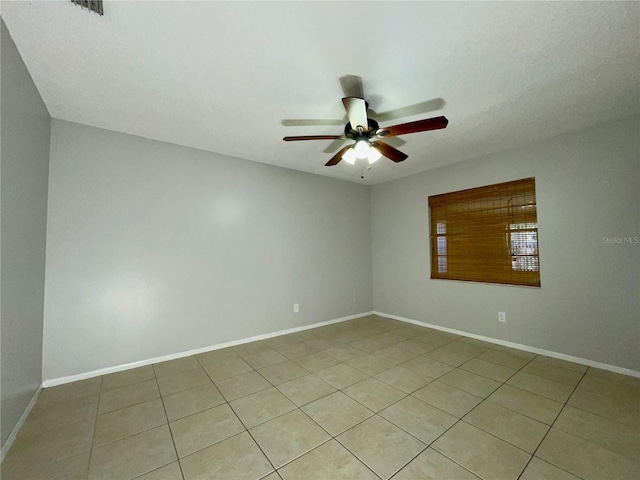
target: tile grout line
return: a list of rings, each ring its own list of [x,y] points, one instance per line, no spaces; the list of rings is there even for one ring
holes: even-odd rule
[[[395,388],[405,394],[403,397],[394,402],[377,412],[368,407],[355,398],[344,392],[345,389],[369,379],[374,379],[380,381],[375,376],[361,370],[356,367],[353,367],[369,376],[362,380],[346,386],[341,389],[336,389],[336,391],[308,403],[312,403],[316,401],[338,392],[342,393],[348,397],[348,398],[357,403],[366,409],[372,412],[373,414],[360,421],[334,436],[305,412],[299,407],[310,419],[330,435],[332,439],[339,443],[344,448],[348,451],[359,461],[380,478],[382,478],[368,465],[337,438],[339,436],[367,421],[376,416],[377,416],[393,425],[425,445],[425,448],[423,449],[414,456],[405,464],[393,473],[391,476],[395,475],[429,447],[429,444],[427,444],[409,432],[394,424],[394,423],[379,415],[380,412],[403,400],[411,395],[391,385],[388,386]],[[335,365],[343,364],[350,365],[346,362],[340,362]],[[393,368],[394,368],[402,364],[395,364]],[[317,376],[316,377],[324,380]]]
[[[391,475],[389,478],[391,478],[396,475],[404,468],[416,458],[429,448],[435,439],[431,442],[427,443],[410,432],[409,432],[402,427],[387,419],[379,414],[383,411],[387,409],[400,402],[408,397],[414,398],[438,410],[448,414],[448,413],[417,398],[418,397],[413,397],[412,393],[407,393],[402,390],[398,389],[392,385],[388,385],[391,387],[403,392],[405,395],[401,398],[385,407],[377,412],[372,410],[358,400],[352,397],[346,393],[341,390],[340,391],[346,395],[352,400],[373,412],[373,414],[360,422],[350,427],[338,435],[341,435],[354,428],[368,420],[376,416],[380,417],[383,420],[388,422],[405,433],[414,438],[418,441],[425,445],[425,448],[421,449],[417,454],[412,457]],[[360,461],[366,465],[363,460],[359,459],[355,453],[353,452],[345,445],[337,439],[338,434],[335,438],[338,442]],[[382,380],[377,379],[375,375],[372,375],[368,378],[373,378],[377,380],[382,382]],[[391,368],[395,368],[402,365],[406,362],[402,364],[398,364]],[[345,388],[355,385],[361,382],[357,382]],[[456,421],[452,426],[447,429],[447,431],[458,422]],[[416,391],[424,387],[424,386],[416,390]],[[368,465],[366,466],[371,469]],[[361,381],[368,380],[366,379]]]
[[[258,448],[262,454],[267,460],[273,469],[274,472],[277,472],[277,470],[271,461],[255,439],[243,421],[230,403],[222,393],[217,386],[207,371],[203,368],[210,380],[218,391],[220,392],[221,396],[225,399],[225,403],[221,405],[226,404],[244,428],[244,432],[240,432],[227,438],[213,444],[214,445],[221,442],[229,439],[241,434],[245,432],[249,435],[254,443]],[[210,447],[211,445],[209,445],[201,449],[191,453],[186,456],[192,455],[198,452]],[[252,366],[248,364],[252,369],[255,372],[262,377]],[[202,364],[196,356],[196,360],[202,367]],[[202,412],[196,412],[194,415]],[[244,373],[250,373],[249,371]],[[264,476],[271,474],[269,473]],[[244,398],[243,396],[239,398]],[[241,358],[241,356],[238,357]],[[232,378],[233,377],[227,377]]]
[[[602,415],[598,413],[595,413],[573,405],[565,405],[570,407],[605,420],[618,424],[621,426],[633,429],[638,432],[640,432],[640,426],[636,427]],[[616,398],[608,396],[582,388],[582,390],[590,394],[598,395],[610,398]],[[579,385],[577,385],[574,391],[579,389]],[[585,371],[585,376],[587,375]]]
[[[98,415],[102,393],[102,388],[104,380],[104,377],[100,377],[100,388],[98,398],[98,403],[96,407],[96,415],[94,421],[94,425],[92,437],[91,444],[89,452],[89,457],[86,469],[87,480],[89,478],[91,463],[93,456],[95,439],[97,427],[97,422],[99,414]]]
[[[130,387],[154,380],[156,381],[156,386],[158,389],[158,397],[153,398],[141,401],[122,407],[102,413],[99,413],[100,402],[99,404],[97,416],[105,415],[114,413],[125,409],[143,404],[161,398],[162,394],[159,388],[158,384],[157,379],[154,371],[154,377],[147,379],[131,383],[114,388],[106,390],[101,390],[100,395],[100,400],[104,392],[105,393],[110,392],[122,388]],[[143,368],[147,366],[137,367],[135,368]],[[123,373],[121,372],[115,372],[118,373]]]
[[[519,369],[506,380],[502,383],[501,387],[505,385],[509,387],[529,394],[548,400],[558,403],[563,403],[559,401],[539,394],[507,383],[510,379],[518,373],[532,361],[540,355],[536,355],[536,357],[532,358],[529,362]],[[483,399],[483,401],[478,404],[474,409],[478,406],[485,401],[489,401],[489,402],[516,413],[526,417],[530,419],[535,420],[551,427],[552,424],[547,424],[538,419],[512,409],[506,406],[501,405],[489,400],[489,397],[499,389],[500,387],[493,391],[490,395]],[[570,398],[571,394],[567,397]],[[559,381],[555,383],[560,383]],[[489,377],[484,377],[487,378]],[[568,386],[570,385],[565,385]],[[458,387],[453,387],[456,388]],[[471,392],[466,392],[469,393]],[[555,423],[555,418],[554,421]]]
[[[260,374],[260,372],[250,365],[254,372],[258,373],[261,377],[272,386],[268,388],[274,388],[284,396],[296,406],[296,409],[284,413],[265,421],[258,424],[250,428],[254,428],[258,426],[263,425],[271,421],[281,417],[287,414],[297,410],[301,411],[306,417],[311,419],[312,422],[328,434],[329,438],[325,441],[316,446],[309,450],[288,461],[279,468],[281,468],[289,464],[294,461],[328,442],[332,440],[336,440],[340,443],[335,437],[320,425],[312,418],[299,406],[294,403],[282,392],[277,387],[281,384],[276,385],[271,382]],[[234,413],[234,414],[242,424],[246,431],[251,437],[254,442],[258,447],[262,453],[269,462],[274,469],[274,472],[278,472],[278,470],[268,457],[262,448],[253,436],[249,429],[239,416],[237,412],[232,407],[229,402],[226,402]],[[297,365],[298,365],[306,371],[307,371],[309,375],[313,375],[317,378],[321,378],[316,376],[314,372],[311,372],[307,370],[302,366],[296,363],[294,360],[288,359],[290,361]],[[331,393],[307,403],[311,403],[334,393]],[[244,398],[251,395],[255,393],[261,393],[260,392],[255,392],[251,394],[246,395],[234,400],[238,400],[240,398]],[[341,363],[345,363],[338,360],[338,362],[336,365]],[[358,457],[354,457],[360,461],[362,461]],[[366,464],[362,463],[368,468],[370,468]],[[272,350],[277,351],[276,348]],[[336,389],[336,391],[342,391],[337,389]],[[286,381],[281,383],[287,383]],[[283,361],[279,363],[284,363]],[[250,373],[249,371],[245,373]],[[231,376],[227,378],[232,378]],[[366,418],[371,418],[370,416]],[[319,353],[320,351],[316,352]],[[336,357],[331,357],[334,358]],[[276,365],[278,364],[273,364]],[[214,384],[215,386],[215,381]],[[260,390],[263,391],[265,390]],[[375,411],[374,414],[375,416]],[[343,433],[345,432],[340,432]],[[209,447],[204,447],[207,448]]]
[[[459,462],[433,447],[432,446],[437,440],[443,436],[456,425],[461,422],[462,422],[464,417],[483,403],[484,403],[493,392],[492,392],[475,406],[461,417],[452,425],[446,430],[437,437],[429,444],[429,448],[431,448],[435,451],[444,456],[458,465],[471,473],[479,478],[483,478],[477,474],[470,470],[465,466],[459,463]],[[478,427],[473,426],[477,428],[483,432],[503,441],[508,444],[513,446],[519,448],[507,441],[499,438],[492,434]],[[502,382],[501,386],[506,384],[507,381],[516,374],[520,370],[516,370],[509,378]],[[529,362],[521,367],[522,368],[532,361],[532,360],[537,357],[533,357]],[[490,347],[487,351],[492,349],[494,347]],[[498,386],[494,392],[499,388]],[[530,452],[526,452],[527,454]],[[481,355],[483,354],[478,354]],[[500,364],[495,364],[498,365]],[[488,377],[483,377],[486,378]],[[457,387],[452,387],[455,388]],[[519,412],[514,412],[517,413]],[[467,423],[469,422],[464,422]],[[526,464],[525,467],[526,469]]]
[[[286,466],[305,455],[318,448],[325,444],[335,440],[339,444],[348,451],[361,463],[377,476],[379,477],[379,475],[369,467],[369,466],[353,453],[337,439],[337,436],[367,420],[373,416],[368,417],[355,425],[335,436],[334,436],[318,423],[308,414],[300,407],[296,408],[299,410],[317,426],[329,435],[329,438],[314,447],[303,453],[291,459],[282,465],[280,469]]]
[[[160,394],[160,398],[167,423],[167,424],[176,456],[176,462],[178,463],[178,467],[183,480],[184,480],[184,473],[178,452],[172,428],[171,427],[163,396],[158,384],[158,389]],[[158,376],[155,368],[152,363],[152,367],[157,383]],[[165,465],[158,468],[163,468]],[[173,462],[169,462],[168,465]],[[197,386],[193,388],[198,388]]]
[[[226,397],[220,392],[224,399],[225,397],[225,402],[231,410],[235,416],[245,429],[244,431],[249,435],[254,443],[263,455],[267,460],[273,469],[274,472],[278,472],[275,466],[271,460],[266,454],[249,430],[249,429],[245,423],[230,403],[230,402],[226,401]],[[235,436],[245,432],[241,432],[228,438],[232,438]],[[259,374],[253,367],[254,366],[249,365],[255,372]],[[209,374],[205,371],[213,383],[213,381]],[[244,399],[246,397],[239,397]],[[197,452],[193,452],[191,455]],[[220,443],[219,441],[215,443]],[[208,448],[208,446],[203,448]],[[268,476],[271,472],[267,474]],[[204,450],[202,449],[197,451]],[[250,372],[245,372],[248,373]],[[215,381],[214,384],[215,386]],[[261,477],[262,478],[265,476]]]
[[[522,388],[507,384],[505,381],[504,385],[506,385],[517,390],[548,400],[558,403],[562,404],[560,411],[554,420],[552,424],[545,424],[552,426],[566,406],[579,410],[586,413],[600,418],[604,420],[610,421],[618,424],[624,427],[632,428],[636,430],[636,431],[640,431],[640,428],[635,428],[632,426],[624,423],[599,414],[584,409],[573,405],[568,405],[568,402],[577,389],[578,390],[580,386],[579,383],[574,386],[563,384],[563,385],[573,388],[571,393],[564,402],[547,397],[534,392],[529,391]],[[516,411],[508,407],[503,406],[499,404],[495,404],[504,408],[542,423],[544,423],[537,419],[528,415]],[[588,375],[588,369],[582,373],[581,380]],[[593,394],[598,394],[598,393],[587,390],[583,388],[586,392]],[[489,400],[492,404],[496,402],[492,402]],[[561,383],[560,381],[555,383]]]
[[[144,430],[106,443],[97,447],[95,449],[104,447],[120,441],[128,439],[156,428],[159,428],[165,425],[168,427],[176,453],[176,461],[178,461],[177,451],[175,447],[175,444],[171,430],[169,426],[169,421],[164,406],[164,402],[162,399],[162,395],[159,389],[156,373],[153,365],[149,365],[154,373],[153,380],[156,380],[156,385],[158,388],[159,397],[148,400],[97,415],[96,418],[96,424],[98,416],[111,414],[129,408],[152,402],[156,400],[160,400],[163,406],[167,423],[159,426],[148,428]],[[105,392],[116,390],[118,388],[122,388],[150,381],[153,379],[150,378],[118,387],[108,390],[101,391],[100,396]],[[136,476],[132,480],[164,467],[172,462],[157,467],[149,471]],[[103,380],[105,376],[101,376],[101,386]],[[94,440],[95,438],[95,428],[94,430]],[[145,366],[136,368],[144,368]],[[118,374],[122,372],[114,372]],[[93,445],[93,440],[92,441],[92,447]]]
[[[567,407],[573,408],[594,416],[596,416],[602,419],[616,423],[624,427],[631,428],[638,432],[640,429],[631,426],[604,416],[570,405],[568,403],[570,399],[579,387],[582,380],[588,375],[589,367],[583,374],[580,381],[574,388],[571,394],[563,405],[562,409],[554,420],[554,425],[557,420],[562,412]],[[594,443],[590,441],[577,436],[563,430],[557,429],[564,433],[596,446],[603,449],[623,457],[628,458],[627,456],[600,445]],[[597,393],[593,392],[586,390],[590,393]]]
[[[260,451],[264,457],[269,463],[273,469],[274,472],[277,472],[277,469],[271,460],[252,434],[240,417],[229,403],[229,407],[233,412],[236,417],[241,423],[245,429],[245,431],[251,438],[254,443]],[[238,435],[245,432],[241,432],[236,435]],[[274,418],[279,418],[278,416]],[[289,413],[291,412],[286,412]],[[262,422],[265,423],[267,422]]]
[[[238,419],[242,424],[244,426],[245,430],[251,437],[258,446],[260,450],[265,456],[269,461],[276,472],[277,472],[277,470],[271,461],[266,455],[266,454],[262,449],[251,433],[250,430],[238,415],[236,411],[233,408],[227,400],[226,404],[227,403]],[[302,410],[301,406],[299,406],[294,403],[296,407],[295,409],[277,416],[265,421],[255,425],[250,428],[254,428],[258,426],[263,425],[266,423],[281,417],[296,410],[300,410],[303,414],[309,418],[310,418],[307,413]],[[274,388],[283,395],[290,401],[292,400],[286,396],[283,392],[282,393],[278,387],[278,386],[285,382],[279,383],[281,384],[275,384],[264,377],[263,377],[261,373],[252,366],[250,365],[252,369],[252,371],[257,373],[262,378],[272,386],[267,388]],[[286,465],[315,449],[327,442],[333,440],[331,439],[336,439],[328,432],[326,432],[328,433],[330,438],[324,442],[316,446],[310,450],[302,454],[295,458],[290,460],[286,463],[282,465],[282,467]],[[294,360],[290,359],[287,356],[287,359],[297,365],[298,365],[306,371],[308,375],[313,375],[317,377],[315,378],[320,378],[316,376],[314,372],[311,372],[307,370],[303,367],[295,362]],[[249,396],[264,390],[259,390],[261,391],[256,392],[233,399],[236,400]],[[315,401],[330,395],[335,392],[330,393],[324,396],[307,403],[306,406],[308,403],[312,403]],[[325,429],[311,418],[315,425],[317,425],[325,431],[327,431]],[[238,374],[240,375],[236,375],[226,378],[232,378],[232,377],[241,375],[243,374]],[[283,362],[285,361],[277,363],[272,365],[277,365],[280,363],[285,363]],[[242,355],[239,355],[240,358],[242,358]],[[319,354],[320,351],[315,352]],[[337,361],[340,363],[345,363],[343,362]],[[276,349],[272,349],[272,350],[277,351]],[[216,383],[211,380],[214,384]],[[297,342],[300,343],[304,343],[302,342]],[[249,372],[244,372],[247,373],[251,373]],[[198,359],[197,359],[199,363],[200,363]],[[339,391],[341,390],[337,390],[335,391]],[[294,379],[291,380],[295,380],[295,377]]]
[[[52,432],[64,427],[85,421],[90,421],[93,417],[93,426],[90,444],[88,450],[77,452],[71,455],[65,456],[49,461],[38,463],[37,467],[45,468],[52,465],[65,461],[83,454],[88,453],[89,455],[85,472],[88,476],[90,461],[93,448],[97,419],[97,411],[99,406],[100,396],[100,392],[98,392],[98,403],[94,414],[87,415],[79,419],[75,418],[55,426],[42,429],[38,429],[28,433],[24,434],[24,438],[44,432]],[[94,395],[83,395],[79,397],[71,399],[71,401],[85,399],[89,399]],[[65,399],[54,401],[53,406],[64,403]],[[8,457],[9,451],[6,451],[7,456],[2,461],[0,465],[0,473],[1,467]],[[38,394],[38,400],[40,400],[40,396],[45,389],[43,388]],[[37,411],[35,403],[31,411]],[[100,384],[102,383],[102,379],[100,379]]]
[[[353,385],[360,382],[355,382],[355,383],[347,386],[342,389],[336,389],[336,391],[314,400],[312,402],[308,402],[308,404],[326,397],[327,396],[337,392],[341,392],[342,393],[357,403],[361,405],[365,408],[370,411],[374,414],[353,425],[344,431],[339,433],[338,435],[334,436],[318,423],[303,410],[302,407],[296,405],[298,411],[299,410],[306,416],[316,425],[319,427],[328,434],[330,438],[329,439],[306,452],[305,452],[283,464],[280,468],[281,468],[296,460],[304,455],[317,448],[332,440],[335,440],[352,454],[359,461],[375,474],[375,475],[379,477],[375,471],[374,471],[356,455],[352,452],[344,445],[337,439],[337,436],[341,435],[347,431],[352,429],[359,425],[365,421],[377,415],[377,412],[373,411],[358,401],[358,400],[354,399],[347,394],[343,392],[344,388],[348,388]],[[348,366],[349,366],[346,362],[350,360],[342,361],[334,357],[331,357],[339,361],[338,362],[338,363],[334,365],[344,364]],[[283,414],[266,421],[258,425],[262,425],[276,418],[277,418],[292,412],[287,412]],[[317,378],[324,381],[322,378],[316,375],[317,372],[309,372],[309,374],[313,375]],[[374,376],[370,375],[366,372],[362,372],[367,375],[367,378],[362,380],[363,381],[364,381],[370,378],[375,378]],[[271,385],[279,391],[278,386],[267,380]],[[407,394],[401,398],[405,398],[410,394]],[[337,388],[333,385],[329,384],[330,385],[334,388]],[[419,455],[424,449],[423,450],[417,454]],[[426,445],[425,449],[429,447],[427,446]],[[356,368],[357,370],[356,366],[351,368]],[[409,461],[412,461],[414,457]],[[394,474],[394,476],[397,472],[397,470]],[[359,340],[355,340],[353,341],[357,341]],[[387,348],[386,346],[383,348]],[[366,352],[362,354],[366,354]],[[301,366],[303,369],[305,368]],[[255,428],[255,425],[254,427],[251,428]],[[376,335],[378,334],[373,334]],[[325,351],[320,351],[323,352]],[[358,357],[353,357],[356,358]],[[330,368],[332,367],[327,367]],[[282,382],[285,383],[287,382]],[[402,399],[398,400],[399,401]],[[296,410],[291,410],[294,411]]]
[[[317,422],[305,412],[303,411],[311,420],[330,435],[331,439],[335,441],[352,455],[375,475],[379,478],[383,478],[370,466],[362,459],[349,449],[347,445],[343,444],[338,438],[338,437],[362,424],[363,423],[378,415],[376,412],[361,404],[356,399],[351,399],[353,400],[361,405],[365,408],[373,413],[373,414],[367,417],[337,434],[335,436],[329,432],[321,425]],[[341,391],[343,390],[337,390],[345,395],[348,395]],[[423,449],[418,454],[422,453]],[[392,476],[398,472],[396,471]],[[414,457],[409,461],[412,461]]]
[[[413,393],[418,390],[431,383],[435,381],[439,378],[446,374],[446,373],[438,377],[433,379],[425,385],[417,389],[413,392],[405,395],[405,396],[389,405],[378,412],[374,411],[372,416],[368,417],[360,422],[350,427],[345,431],[340,433],[339,436],[346,432],[356,427],[365,421],[370,419],[375,416],[379,416],[382,419],[390,423],[395,427],[401,430],[426,446],[419,452],[392,474],[390,478],[396,475],[410,463],[414,460],[425,451],[430,448],[432,448],[431,446],[434,442],[448,431],[460,421],[461,421],[461,418],[457,419],[453,424],[432,441],[430,443],[426,443],[422,440],[417,437],[400,426],[397,425],[391,421],[381,416],[380,413],[386,409],[405,399],[410,396],[432,407],[449,415],[452,415],[447,412],[445,412],[437,407],[429,404],[418,398],[413,396]],[[450,344],[451,344],[459,339],[453,339],[451,341],[436,347],[422,354],[418,354],[415,358],[418,358],[432,351]],[[353,455],[360,460],[363,464],[364,462],[358,458],[356,454],[352,452],[347,446],[343,444],[338,440],[336,435],[336,440]],[[343,392],[346,395],[350,398],[364,407],[367,408],[364,404],[361,403],[356,399]],[[408,362],[404,362],[400,364],[396,364],[393,368],[392,366],[391,369],[403,365]],[[473,472],[461,465],[459,466],[469,472],[473,474]],[[369,376],[369,378],[376,378],[374,374],[373,376]],[[459,464],[452,459],[451,459],[454,463]],[[375,354],[375,350],[374,352],[370,352],[371,354]],[[437,453],[443,454],[441,453],[434,449]],[[410,340],[414,338],[409,338],[406,340]],[[410,370],[416,372],[413,369],[409,369]],[[394,388],[393,385],[388,385]],[[439,360],[431,359],[435,361]],[[407,393],[404,390],[403,393]],[[386,346],[382,348],[387,348]],[[408,368],[407,366],[403,368]],[[477,354],[481,355],[482,353]],[[474,358],[476,357],[472,357],[472,359]],[[454,369],[458,367],[454,367]],[[448,457],[444,456],[447,458],[450,458]],[[439,363],[445,363],[441,362]],[[365,373],[367,372],[362,372]],[[384,372],[379,372],[382,373]],[[422,375],[425,376],[427,375]],[[432,377],[427,377],[430,378]],[[355,382],[358,383],[360,382]],[[382,382],[385,383],[387,382]],[[356,384],[351,384],[354,385]],[[347,388],[349,387],[344,387]],[[343,390],[338,390],[341,391]]]
[[[585,376],[588,369],[588,367],[583,373],[579,382],[573,389],[571,393],[567,398],[562,407],[559,411],[549,428],[541,440],[538,444],[525,468],[518,477],[519,480],[531,461],[536,455],[535,455],[553,427],[553,426],[559,417],[566,406],[569,400],[577,388],[579,384]],[[558,466],[550,462],[546,462],[552,465],[561,470],[571,474],[579,478],[583,478],[576,474],[569,472]],[[539,460],[547,461],[539,457],[535,457],[541,459]]]
[[[524,470],[530,461],[533,455],[507,441],[498,437],[492,433],[488,432],[481,428],[464,421],[464,417],[477,408],[483,403],[488,400],[488,397],[500,387],[498,387],[485,398],[475,406],[461,417],[457,419],[457,421],[448,428],[434,439],[427,447],[432,449],[450,460],[475,476],[481,479],[480,475],[470,470],[464,465],[461,464],[456,460],[448,456],[448,455],[433,447],[432,446],[437,440],[443,436],[456,425],[461,422],[463,422],[475,428],[477,428],[483,432],[516,448],[522,451],[531,456],[529,460],[523,469]],[[507,381],[519,372],[523,368],[536,358],[539,355],[536,355],[533,357],[519,369],[518,369],[508,378],[499,386],[505,385]],[[494,347],[487,349],[486,351],[490,350]],[[504,366],[505,365],[497,364],[496,365]],[[474,395],[469,392],[465,392],[472,395]],[[487,376],[482,378],[488,378]],[[460,368],[459,366],[455,368]],[[473,373],[472,371],[468,373]],[[457,388],[456,386],[452,388]],[[514,411],[516,413],[520,413],[515,411]],[[523,473],[521,472],[519,476]],[[435,381],[439,379],[435,379]],[[482,375],[477,374],[480,376]],[[436,408],[438,407],[433,406]],[[472,358],[478,358],[477,357]],[[492,363],[494,362],[489,362]],[[492,380],[494,379],[489,379]],[[463,391],[465,390],[460,390]],[[418,397],[413,397],[416,398]],[[489,402],[492,403],[494,402]],[[507,407],[502,407],[505,408]],[[444,412],[447,413],[449,412]],[[531,417],[526,417],[529,418]]]
[[[103,376],[88,379],[78,381],[81,382],[89,380],[99,379],[100,385],[97,395],[97,403],[95,413],[79,419],[74,419],[54,427],[44,428],[43,432],[53,431],[78,422],[84,420],[89,420],[93,417],[93,426],[90,445],[88,450],[82,451],[69,456],[64,456],[49,462],[43,463],[42,466],[44,467],[58,463],[80,455],[85,453],[89,454],[88,463],[86,469],[87,476],[88,476],[91,460],[94,450],[114,442],[108,442],[107,444],[96,446],[95,439],[97,428],[97,423],[98,417],[105,414],[98,414],[102,394],[107,390],[102,390],[103,380]],[[72,400],[92,398],[93,394],[80,396]],[[54,405],[63,404],[65,399],[54,401]],[[118,440],[129,438],[134,435],[129,435]],[[122,409],[114,410],[113,412],[121,410],[129,407],[123,407]],[[56,388],[57,386],[46,388]],[[106,414],[112,413],[108,411]],[[32,433],[37,433],[39,430]],[[136,385],[134,383],[129,385]],[[135,406],[140,404],[135,404]]]
[[[477,474],[470,470],[465,466],[459,463],[459,462],[433,447],[432,446],[437,440],[443,436],[456,425],[459,423],[464,421],[464,417],[469,413],[477,408],[483,403],[488,400],[488,397],[500,387],[498,387],[480,402],[470,410],[461,417],[457,419],[457,421],[448,428],[434,439],[432,442],[430,442],[427,448],[432,448],[433,450],[447,458],[465,470],[468,471],[475,476],[479,477],[477,478],[482,478]],[[474,425],[468,424],[495,438],[523,451],[522,449],[505,440],[498,437],[494,435],[489,432],[487,432],[481,428]],[[539,355],[536,355],[530,359],[527,363],[518,369],[508,378],[503,382],[502,382],[501,386],[506,384],[507,381],[514,376],[518,372],[536,358]],[[525,451],[525,453],[531,455],[531,456],[528,463],[527,461],[527,466],[533,456],[530,453]],[[494,363],[494,362],[489,362],[494,364],[496,365],[505,366],[503,365]],[[482,355],[482,353],[481,353],[471,359],[476,358],[480,355]],[[485,351],[488,351],[494,348],[490,346],[490,348]],[[425,403],[432,406],[435,408],[438,408],[426,402]],[[496,381],[495,380],[490,378],[488,379]],[[526,469],[526,464],[523,470]],[[434,379],[434,381],[435,381],[439,379]],[[484,378],[489,378],[487,377],[482,377]],[[469,422],[464,422],[465,423],[469,424],[467,423]],[[455,368],[459,368],[461,367],[457,367]],[[472,373],[474,372],[470,372],[468,373]],[[458,387],[454,387],[452,388],[456,388]],[[471,392],[467,392],[465,393],[469,393]],[[477,374],[480,376],[482,375]],[[419,397],[418,400],[420,400]],[[418,397],[413,397],[416,398]],[[505,408],[507,407],[502,407]],[[444,412],[447,413],[449,412]],[[517,413],[519,412],[514,412]]]
[[[363,464],[370,470],[379,478],[385,480],[383,477],[373,470],[373,468],[368,465],[364,460],[360,459],[356,454],[349,449],[349,447],[341,442],[336,438],[334,439],[352,455],[359,461]],[[406,463],[402,465],[399,469],[395,470],[388,478],[390,479],[398,473],[418,456],[424,452],[424,451],[430,447],[427,444],[424,449],[422,449]],[[342,433],[344,433],[354,427],[354,426]]]

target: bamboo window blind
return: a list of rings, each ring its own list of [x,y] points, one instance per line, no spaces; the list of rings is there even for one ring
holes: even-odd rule
[[[533,286],[540,286],[537,214],[536,209],[535,178],[529,178],[444,194],[429,197],[431,254],[431,278]]]
[[[82,7],[94,12],[102,16],[104,13],[103,8],[103,4],[102,0],[71,0],[71,2]]]

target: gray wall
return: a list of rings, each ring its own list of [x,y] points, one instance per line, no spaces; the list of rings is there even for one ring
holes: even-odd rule
[[[1,365],[1,440],[3,445],[41,383],[42,363],[43,313],[48,168],[50,133],[50,116],[3,22],[1,22],[1,209]]]
[[[44,380],[54,379],[272,332],[370,311],[372,306],[370,191],[368,187],[53,119],[52,123],[45,311]],[[300,313],[293,313],[293,303],[300,303]]]
[[[608,238],[640,237],[640,135],[640,117],[636,116],[617,123],[561,136],[511,151],[479,158],[372,187],[374,310],[482,335],[640,371],[639,269],[640,249],[639,243],[608,243]],[[541,273],[541,288],[495,285],[430,279],[428,196],[526,177],[536,177]],[[507,324],[497,323],[497,311],[507,311]]]

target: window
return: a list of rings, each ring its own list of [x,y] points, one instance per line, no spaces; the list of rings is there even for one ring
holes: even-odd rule
[[[431,244],[431,278],[535,286],[540,286],[537,216],[536,207],[535,178],[518,180],[429,197]]]

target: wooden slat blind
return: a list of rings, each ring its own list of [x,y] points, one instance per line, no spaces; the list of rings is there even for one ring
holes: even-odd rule
[[[431,278],[535,286],[540,286],[537,217],[536,207],[535,178],[529,178],[434,196],[429,197],[431,241]]]
[[[102,0],[71,0],[71,2],[82,7],[94,12],[102,16],[103,14],[103,5]]]

